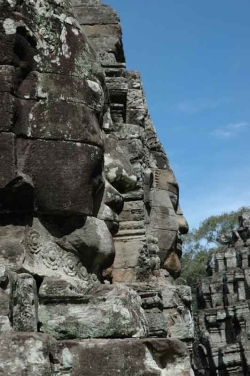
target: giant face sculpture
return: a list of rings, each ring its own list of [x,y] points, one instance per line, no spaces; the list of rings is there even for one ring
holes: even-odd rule
[[[112,234],[115,235],[119,228],[119,218],[118,216],[121,212],[123,208],[123,200],[122,193],[132,190],[135,188],[137,180],[132,166],[129,161],[129,159],[125,157],[122,150],[119,146],[119,140],[115,134],[105,134],[104,137],[105,150],[104,169],[105,189],[101,207],[98,213],[98,218],[104,220]]]
[[[167,270],[174,278],[179,276],[181,268],[180,259],[182,255],[182,246],[181,235],[186,234],[188,230],[188,226],[186,221],[182,214],[179,204],[179,198],[178,185],[171,170],[163,169],[153,169],[153,183],[150,194],[151,198],[150,223],[151,230],[150,231],[154,236],[158,238],[159,254],[162,264],[162,268]]]
[[[113,277],[115,282],[141,282],[153,280],[160,275],[169,273],[161,273],[159,269],[166,269],[175,279],[179,276],[181,269],[180,259],[182,252],[181,234],[187,233],[188,226],[179,206],[179,188],[176,180],[165,153],[157,137],[152,123],[148,117],[145,122],[145,128],[131,124],[121,124],[117,126],[119,138],[119,144],[122,148],[124,153],[131,162],[138,179],[136,187],[131,193],[123,195],[125,200],[124,209],[120,216],[120,230],[115,239],[116,251],[117,255],[114,262]]]
[[[148,230],[154,237],[158,238],[159,254],[161,261],[161,267],[167,270],[175,279],[180,275],[181,267],[180,259],[182,255],[182,246],[181,235],[188,233],[188,225],[182,213],[179,203],[179,187],[164,151],[156,135],[152,122],[149,119],[146,125],[146,147],[148,151],[148,164],[153,175],[150,187],[149,202],[146,206],[149,226]]]
[[[122,209],[122,199],[112,186],[107,184],[104,192],[103,162],[104,156],[104,143],[101,128],[104,113],[107,109],[107,95],[103,74],[96,62],[95,56],[74,16],[68,1],[54,1],[40,0],[36,2],[30,0],[23,2],[2,2],[0,8],[2,19],[0,36],[2,48],[0,55],[1,106],[0,139],[1,151],[0,166],[1,256],[2,262],[15,270],[26,270],[34,275],[65,278],[70,278],[70,282],[84,289],[89,287],[101,273],[102,269],[111,265],[114,257],[114,250],[112,238],[107,226],[115,233],[117,224],[116,215]]]
[[[102,171],[103,143],[100,126],[100,121],[104,107],[105,97],[102,86],[104,78],[89,46],[66,1],[59,4],[55,2],[54,7],[46,1],[28,1],[20,5],[6,2],[2,5],[5,18],[2,24],[2,36],[3,50],[1,76],[9,85],[4,95],[5,103],[3,109],[7,122],[2,118],[2,131],[8,133],[3,135],[8,143],[10,156],[15,155],[17,164],[9,169],[9,174],[1,186],[5,186],[14,179],[27,180],[34,188],[34,211],[40,214],[76,215],[83,214],[91,215],[93,210],[93,198],[98,187]],[[11,148],[15,142],[15,149]],[[48,8],[50,13],[48,19]]]
[[[105,123],[107,135],[102,134],[102,123],[108,120],[107,93],[103,75],[93,53],[72,13],[68,0],[11,1],[7,0],[0,3],[1,24],[0,81],[1,116],[0,127],[0,255],[2,285],[17,303],[9,304],[10,310],[3,316],[10,330],[44,331],[57,338],[70,338],[147,336],[149,326],[138,295],[124,286],[115,285],[101,286],[102,270],[112,265],[115,253],[112,236],[118,231],[118,215],[124,206],[121,194],[134,189],[131,195],[123,195],[133,220],[124,221],[122,231],[126,245],[134,253],[135,271],[132,281],[145,282],[160,275],[159,248],[163,266],[175,276],[178,274],[178,257],[180,252],[177,246],[178,225],[174,223],[177,213],[178,189],[163,175],[168,169],[161,165],[166,159],[152,144],[149,136],[146,147],[149,157],[144,166],[138,159],[144,158],[142,138],[134,141],[135,153],[127,157],[120,148],[117,137]],[[149,192],[143,191],[143,172],[149,169]],[[149,229],[145,229],[143,195],[148,213]],[[157,292],[155,301],[153,296],[153,306],[162,304]],[[138,100],[127,100],[128,104],[137,105]],[[116,121],[125,120],[118,114]],[[127,229],[132,235],[128,242]],[[171,231],[171,240],[165,235]],[[151,296],[148,302],[151,308],[152,301]],[[162,178],[165,184],[158,183]],[[162,332],[166,333],[165,323]],[[159,225],[158,214],[162,221]],[[19,294],[23,289],[25,294]]]

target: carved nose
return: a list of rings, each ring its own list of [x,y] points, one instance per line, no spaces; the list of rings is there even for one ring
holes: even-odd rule
[[[107,206],[117,214],[120,214],[123,209],[123,207],[124,201],[122,196],[106,179],[105,183],[104,202]]]
[[[180,206],[178,204],[177,213],[177,218],[179,229],[180,234],[183,235],[188,233],[189,229],[189,227],[186,218],[184,216]]]

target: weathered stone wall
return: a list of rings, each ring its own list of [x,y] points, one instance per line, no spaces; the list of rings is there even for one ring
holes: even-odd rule
[[[114,10],[96,0],[74,0],[75,13],[69,0],[10,1],[1,0],[0,8],[0,164],[0,375],[105,375],[113,373],[137,375],[189,375],[191,371],[187,348],[179,339],[190,345],[193,338],[193,325],[190,308],[191,296],[189,287],[179,285],[181,247],[180,234],[189,230],[179,205],[179,190],[176,180],[149,116],[139,72],[126,72],[119,18]]]
[[[249,213],[245,213],[240,219],[240,225],[239,229],[231,234],[227,234],[218,239],[221,244],[225,244],[220,250],[212,255],[208,262],[208,270],[209,276],[201,281],[197,296],[198,302],[197,331],[198,337],[194,347],[196,370],[197,375],[249,375],[250,371],[250,344],[249,340],[250,326],[250,310],[249,306],[250,294],[250,244],[249,221],[250,217]]]
[[[180,234],[185,234],[188,230],[187,222],[183,216],[179,204],[179,190],[177,182],[150,118],[140,74],[136,71],[127,71],[122,42],[122,33],[119,19],[116,12],[110,7],[99,2],[76,1],[75,6],[77,17],[85,32],[98,55],[106,76],[106,80],[110,96],[110,116],[104,124],[104,130],[106,134],[105,153],[105,163],[106,175],[111,177],[112,182],[122,194],[124,201],[124,207],[119,217],[120,221],[119,232],[114,236],[116,253],[114,263],[110,272],[113,283],[123,282],[135,289],[140,295],[152,326],[151,335],[168,335],[191,343],[193,336],[193,324],[190,312],[191,295],[188,287],[176,285],[173,281],[180,275],[180,267],[181,247]],[[115,164],[112,160],[115,145],[119,148],[130,162],[137,179],[136,186],[127,193],[123,193],[123,188],[114,174]]]

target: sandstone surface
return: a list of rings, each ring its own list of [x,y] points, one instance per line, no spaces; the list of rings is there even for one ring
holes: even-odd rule
[[[141,78],[138,72],[126,70],[119,17],[113,9],[97,0],[46,0],[32,1],[1,0],[0,6],[0,274],[0,375],[66,375],[70,376],[119,374],[124,375],[192,375],[187,346],[191,349],[193,330],[190,288],[179,284],[181,248],[181,234],[186,234],[189,228],[179,205],[179,187],[149,115]]]

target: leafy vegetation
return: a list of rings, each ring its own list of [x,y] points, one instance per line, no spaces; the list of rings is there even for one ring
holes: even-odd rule
[[[228,213],[224,213],[216,216],[211,216],[202,222],[201,223],[198,229],[194,229],[185,236],[183,238],[183,246],[182,269],[182,276],[186,281],[189,286],[191,286],[193,293],[195,292],[199,279],[206,276],[206,265],[210,253],[218,250],[220,246],[216,242],[216,238],[220,235],[238,228],[238,217],[245,211],[249,210],[249,207],[242,207],[236,211],[232,211]]]

